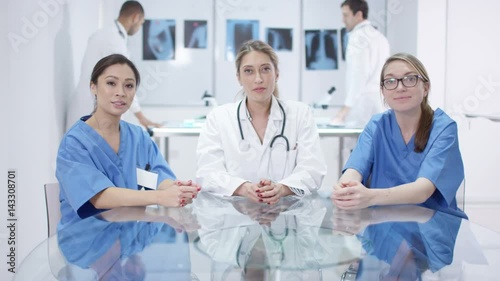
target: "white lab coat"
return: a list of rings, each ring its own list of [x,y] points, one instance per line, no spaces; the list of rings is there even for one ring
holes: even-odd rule
[[[73,126],[75,122],[83,116],[91,114],[94,108],[94,98],[90,90],[90,82],[92,70],[98,61],[104,57],[113,54],[121,54],[129,58],[129,53],[127,47],[127,40],[128,36],[124,27],[116,20],[112,26],[97,31],[89,38],[81,67],[80,79],[76,88],[68,100],[66,116],[66,131]],[[131,111],[135,113],[141,110],[136,96],[130,108]]]
[[[380,74],[383,66],[390,53],[390,49],[388,41],[383,34],[374,28],[367,19],[354,27],[349,36],[346,54],[346,99],[344,105],[350,107],[351,109],[345,120],[346,126],[357,127],[364,127],[373,115],[381,112],[384,110],[382,98],[380,92]]]
[[[239,102],[220,106],[208,114],[206,123],[200,135],[197,148],[198,167],[196,177],[204,190],[224,195],[232,195],[241,184],[248,181],[255,183],[262,179],[270,179],[295,189],[306,195],[319,188],[326,173],[326,166],[321,149],[316,125],[310,108],[301,102],[293,101],[280,101],[286,114],[286,122],[284,134],[288,139],[291,151],[286,152],[283,145],[283,139],[279,138],[273,148],[273,159],[271,160],[270,142],[275,136],[281,133],[283,121],[283,116],[278,104],[277,99],[273,97],[269,119],[262,145],[259,138],[247,116],[246,102],[241,103],[240,114],[240,120],[245,140],[251,145],[247,151],[243,151],[240,147],[242,142],[237,119],[237,109]]]

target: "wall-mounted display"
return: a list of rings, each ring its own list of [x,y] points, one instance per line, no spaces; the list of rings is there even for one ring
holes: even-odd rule
[[[207,49],[207,20],[186,20],[184,23],[184,48],[190,48]]]
[[[290,28],[267,28],[266,31],[266,40],[269,45],[276,51],[292,51],[293,34],[293,30]]]
[[[338,48],[337,37],[337,30],[305,30],[305,42],[306,70],[333,70],[338,69],[338,57],[337,52]]]
[[[175,20],[169,20],[165,19],[161,20],[156,19],[154,20],[146,20],[143,25],[143,60],[175,60]]]
[[[234,61],[234,60],[239,49],[243,43],[249,40],[254,40],[259,38],[259,20],[238,20],[228,19],[227,22],[226,45],[226,51],[225,49],[226,57],[226,61]]]

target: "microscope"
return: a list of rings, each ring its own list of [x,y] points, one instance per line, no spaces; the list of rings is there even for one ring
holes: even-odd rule
[[[316,108],[320,108],[324,110],[328,109],[328,105],[329,106],[334,93],[336,89],[333,85],[327,92],[327,93],[319,102],[315,103],[313,103],[312,107],[316,109]]]
[[[208,107],[208,106],[217,107],[218,105],[217,101],[214,96],[213,96],[209,94],[208,95],[208,91],[205,91],[201,99],[204,101],[205,106]]]

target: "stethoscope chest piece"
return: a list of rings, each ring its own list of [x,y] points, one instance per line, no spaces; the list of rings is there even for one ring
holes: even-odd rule
[[[246,140],[241,140],[239,144],[239,147],[240,151],[245,152],[249,151],[250,149],[250,143]]]

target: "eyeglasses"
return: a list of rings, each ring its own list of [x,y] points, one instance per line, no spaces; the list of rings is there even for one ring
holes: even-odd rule
[[[398,78],[390,78],[386,79],[381,82],[381,86],[385,87],[388,90],[393,90],[397,88],[399,84],[399,82],[402,82],[403,86],[407,87],[408,88],[416,86],[417,83],[419,78],[423,80],[423,77],[419,75],[409,75],[402,78],[396,79]]]

